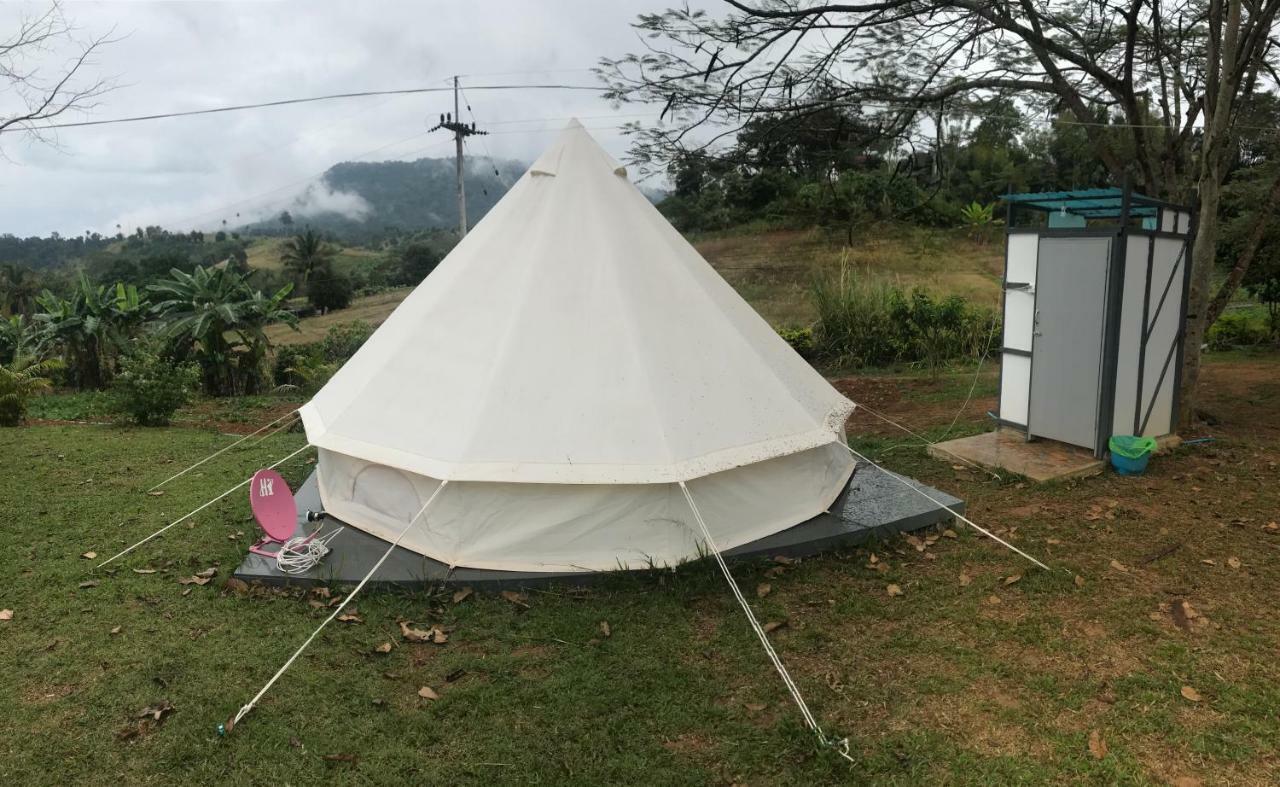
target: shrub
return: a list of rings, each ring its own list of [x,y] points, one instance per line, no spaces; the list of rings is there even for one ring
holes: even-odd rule
[[[1222,315],[1208,331],[1207,343],[1210,350],[1220,351],[1243,347],[1257,346],[1266,343],[1270,337],[1270,330],[1263,320],[1246,313],[1228,313]]]
[[[59,365],[56,361],[37,361],[29,357],[20,357],[7,366],[0,366],[0,426],[9,427],[18,426],[25,415],[29,399],[36,394],[51,389],[51,384],[47,375]]]
[[[121,358],[120,371],[112,384],[116,410],[134,423],[143,426],[167,426],[176,410],[187,402],[199,381],[199,370],[194,364],[173,362],[145,349],[139,349]]]
[[[813,328],[783,328],[778,330],[779,335],[802,357],[807,359],[812,356],[815,346]]]
[[[888,365],[896,362],[923,363],[934,369],[949,361],[982,356],[999,335],[999,320],[993,311],[973,306],[955,294],[940,299],[921,289],[906,291],[883,282],[862,280],[843,265],[838,275],[817,276],[811,286],[811,295],[818,313],[818,321],[814,336],[814,355],[829,361],[859,367]]]
[[[344,362],[353,356],[374,331],[374,327],[366,322],[358,320],[332,326],[328,330],[324,339],[319,342],[319,349],[326,360],[333,362]]]

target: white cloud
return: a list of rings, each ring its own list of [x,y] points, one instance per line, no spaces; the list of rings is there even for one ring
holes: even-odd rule
[[[361,90],[446,85],[449,75],[461,72],[465,85],[544,82],[597,84],[589,69],[602,56],[616,56],[639,47],[630,23],[638,12],[666,7],[671,0],[527,2],[523,0],[490,0],[486,3],[359,3],[311,0],[295,2],[75,2],[65,10],[86,35],[114,28],[126,37],[103,52],[96,71],[116,76],[121,88],[105,97],[93,119]],[[440,112],[453,110],[450,93],[358,99],[142,123],[70,129],[58,133],[58,150],[5,135],[0,141],[0,231],[26,235],[160,224],[179,230],[277,212],[305,193],[315,206],[334,205],[346,211],[360,210],[351,197],[306,188],[336,161],[406,159],[452,155],[451,144],[441,133],[425,134]],[[626,142],[615,127],[657,108],[612,107],[595,93],[562,91],[472,92],[466,96],[480,125],[493,133],[470,141],[468,153],[532,161],[569,116],[579,116],[615,157],[625,156]],[[43,3],[0,4],[0,29],[8,28],[21,12],[42,9]]]

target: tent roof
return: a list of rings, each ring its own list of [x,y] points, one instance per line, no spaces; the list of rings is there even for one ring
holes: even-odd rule
[[[795,353],[707,263],[625,177],[625,172],[575,120],[483,219],[302,410],[308,438],[320,447],[419,474],[453,480],[547,483],[658,483],[685,480],[838,441],[851,404]]]

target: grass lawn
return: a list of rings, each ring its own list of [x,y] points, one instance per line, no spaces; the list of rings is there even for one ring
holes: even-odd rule
[[[600,586],[529,593],[528,610],[480,592],[455,605],[448,593],[373,593],[356,600],[360,622],[331,625],[232,735],[220,739],[213,730],[259,689],[325,615],[324,600],[297,592],[236,592],[224,585],[255,531],[239,492],[102,573],[81,552],[108,556],[302,444],[298,433],[216,460],[153,497],[139,491],[230,440],[193,414],[182,426],[152,430],[57,424],[0,430],[0,608],[14,611],[0,626],[0,783],[259,783],[808,784],[1175,783],[1273,784],[1280,780],[1280,617],[1280,535],[1265,526],[1280,517],[1280,362],[1236,354],[1209,364],[1206,405],[1220,420],[1212,442],[1156,458],[1148,475],[1033,487],[933,462],[901,434],[867,418],[850,424],[861,451],[968,500],[971,515],[1058,569],[1046,574],[962,528],[919,551],[901,540],[782,566],[760,561],[734,567],[763,620],[787,622],[772,639],[828,732],[849,736],[855,766],[817,750],[714,567],[703,562],[672,572],[612,578]],[[969,389],[955,376],[847,378],[837,384],[865,403],[938,437]],[[985,376],[953,434],[979,430],[994,389]],[[400,620],[450,632],[443,646],[403,642]],[[138,713],[165,701],[175,709],[159,723],[140,723]],[[212,566],[219,574],[206,586],[178,582]],[[311,468],[300,459],[284,473],[296,484]],[[229,410],[208,409],[220,429]],[[424,685],[440,695],[434,702],[417,696]]]

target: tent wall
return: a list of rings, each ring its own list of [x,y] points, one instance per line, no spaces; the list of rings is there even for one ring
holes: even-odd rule
[[[684,496],[676,484],[551,484],[454,481],[442,492],[428,513],[402,540],[401,546],[447,564],[498,570],[545,571],[597,571],[675,565],[704,553]],[[716,473],[686,482],[721,550],[748,543],[807,520],[827,509],[843,490],[855,467],[848,450],[836,443]],[[389,541],[396,538],[438,486],[440,481],[323,449],[319,451],[319,488],[325,510],[343,521],[360,523],[361,529]]]

